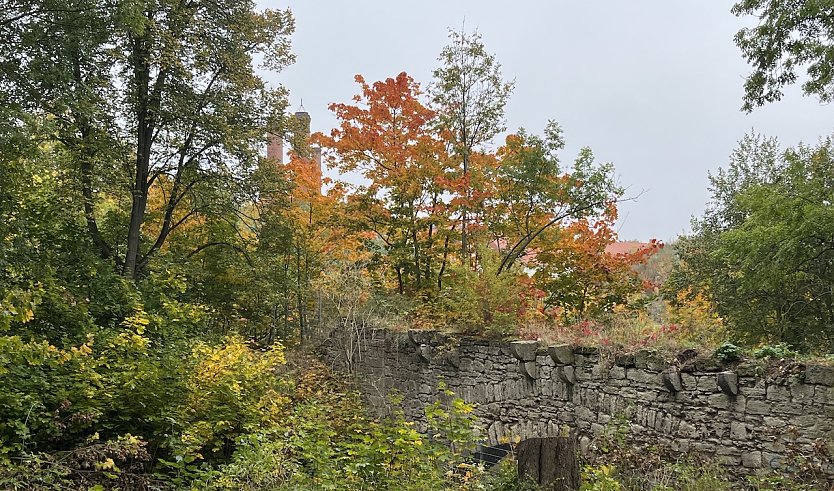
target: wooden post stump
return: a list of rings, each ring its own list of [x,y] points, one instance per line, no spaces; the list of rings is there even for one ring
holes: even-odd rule
[[[545,489],[556,491],[578,491],[580,483],[580,477],[576,439],[574,433],[565,437],[534,438],[523,441],[517,447],[518,469],[519,479],[530,478]]]

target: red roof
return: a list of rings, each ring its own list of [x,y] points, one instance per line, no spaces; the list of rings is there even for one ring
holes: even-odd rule
[[[629,254],[633,253],[642,248],[651,246],[647,243],[638,241],[622,241],[610,244],[605,247],[605,252],[611,255]]]

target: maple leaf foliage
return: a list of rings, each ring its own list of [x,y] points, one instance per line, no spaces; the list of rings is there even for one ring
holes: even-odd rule
[[[367,182],[361,185],[353,185],[347,201],[353,215],[352,227],[372,232],[366,236],[370,247],[377,251],[378,263],[395,276],[398,289],[402,292],[407,288],[420,289],[436,283],[442,275],[444,260],[448,255],[448,235],[451,229],[448,213],[448,204],[443,200],[447,190],[444,185],[449,159],[443,138],[434,131],[435,112],[420,102],[421,91],[418,84],[405,73],[369,85],[360,74],[355,77],[362,93],[354,97],[355,104],[333,104],[329,106],[340,123],[328,136],[318,134],[316,141],[331,151],[331,165],[343,173],[358,172]]]
[[[615,206],[610,206],[603,215],[594,220],[577,220],[563,227],[552,230],[540,245],[535,261],[538,266],[534,276],[537,285],[546,292],[545,306],[569,321],[596,316],[613,311],[615,306],[627,304],[629,295],[652,288],[640,280],[634,266],[645,261],[663,247],[663,243],[654,239],[647,244],[625,253],[610,253],[606,248],[617,241],[614,225],[617,215]]]

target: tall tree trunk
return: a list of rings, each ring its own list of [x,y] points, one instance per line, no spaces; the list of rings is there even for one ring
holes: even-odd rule
[[[432,278],[431,269],[431,265],[433,258],[433,225],[430,223],[428,227],[428,232],[425,250],[424,271],[423,277],[424,276],[427,287],[430,287]]]
[[[299,332],[302,342],[306,341],[307,333],[305,303],[302,285],[302,277],[303,273],[302,269],[301,258],[302,251],[300,247],[296,246],[296,281],[297,303],[299,322]]]
[[[80,159],[81,183],[84,213],[88,231],[93,242],[98,249],[100,255],[107,260],[114,259],[118,268],[122,266],[121,260],[103,238],[98,228],[95,210],[95,203],[93,177],[94,170],[95,146],[93,140],[94,131],[88,117],[77,111],[74,115],[81,138]],[[73,58],[73,75],[76,86],[80,87],[84,85],[84,81],[81,70],[81,52],[77,49]]]
[[[469,173],[469,149],[464,149],[463,158],[463,174],[465,190],[465,197],[461,217],[461,259],[465,265],[469,266],[469,250],[467,226],[468,218],[468,210],[470,195],[471,197],[470,184],[468,179]],[[465,142],[466,136],[464,132],[463,138]]]
[[[437,278],[437,282],[438,292],[442,289],[443,276],[445,273],[448,258],[450,237],[455,228],[454,224],[451,229],[445,238],[444,243],[444,250],[440,268]]]
[[[397,275],[398,285],[398,293],[403,295],[404,291],[404,287],[402,274],[402,270],[401,266],[397,265],[395,269]]]
[[[422,274],[420,260],[420,256],[416,226],[413,227],[411,232],[413,243],[413,249],[415,270],[416,282],[417,289],[420,289],[422,286]]]
[[[136,88],[137,120],[136,134],[137,142],[134,180],[131,186],[132,202],[127,241],[127,248],[124,264],[124,276],[135,279],[141,244],[141,229],[144,219],[148,194],[148,184],[151,150],[154,126],[149,90],[150,86],[149,47],[147,41],[143,38],[135,38],[132,55]]]
[[[95,209],[95,198],[93,192],[93,156],[87,149],[85,144],[80,163],[83,203],[85,218],[87,225],[88,232],[99,252],[102,257],[107,260],[112,259],[116,261],[117,266],[121,266],[120,259],[102,237],[97,225]],[[82,136],[86,141],[88,136],[84,130],[82,130]]]
[[[143,186],[137,190],[134,186],[133,192],[131,212],[128,232],[127,249],[124,266],[124,275],[129,278],[135,278],[137,273],[137,264],[141,243],[141,227],[144,220],[144,216],[147,202],[147,191],[144,183],[147,173],[138,164],[139,158],[137,158],[137,170],[135,186]]]

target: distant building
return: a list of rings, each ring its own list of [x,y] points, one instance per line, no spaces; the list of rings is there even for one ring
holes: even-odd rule
[[[300,159],[302,165],[309,168],[309,175],[320,194],[322,185],[322,151],[320,147],[310,145],[309,141],[311,133],[311,118],[309,114],[302,109],[294,113],[298,133],[296,135],[296,144],[299,148],[293,149],[296,162]],[[273,135],[267,145],[267,158],[283,166],[285,154],[284,141],[282,136],[277,135]]]
[[[631,254],[643,248],[651,247],[650,243],[635,241],[621,241],[619,242],[615,242],[610,244],[605,247],[605,252],[612,256]]]

